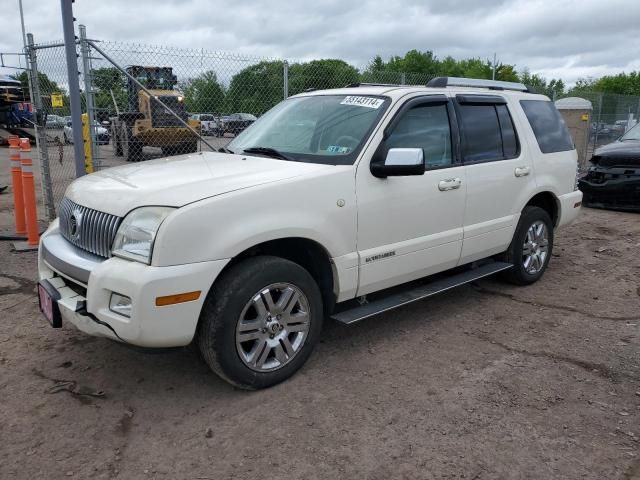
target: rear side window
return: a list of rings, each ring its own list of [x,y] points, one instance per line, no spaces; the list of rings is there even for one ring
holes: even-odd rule
[[[521,100],[520,103],[536,137],[539,146],[542,153],[552,153],[556,152],[569,151],[574,149],[573,141],[560,114],[551,101],[540,100]]]
[[[465,103],[459,105],[458,110],[463,138],[463,155],[465,163],[473,163],[514,158],[519,154],[519,148],[518,141],[514,127],[506,105],[502,104],[492,104],[488,103],[482,104]]]

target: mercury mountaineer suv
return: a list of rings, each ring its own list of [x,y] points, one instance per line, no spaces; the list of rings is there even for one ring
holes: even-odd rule
[[[73,181],[59,207],[59,216],[42,236],[39,253],[39,298],[42,311],[55,328],[67,322],[86,333],[141,347],[176,347],[195,343],[211,370],[236,386],[249,389],[268,387],[288,378],[305,363],[320,336],[323,320],[328,317],[347,324],[494,273],[522,286],[540,280],[550,262],[555,230],[577,218],[583,194],[576,188],[577,153],[561,116],[547,97],[535,94],[522,84],[439,77],[425,87],[357,84],[340,89],[306,92],[282,101],[218,152],[200,152],[107,169]]]

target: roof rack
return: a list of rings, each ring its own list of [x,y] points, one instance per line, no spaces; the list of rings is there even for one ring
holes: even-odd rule
[[[395,87],[402,87],[402,86],[406,87],[407,85],[394,84],[382,83],[365,83],[355,82],[357,83],[352,83],[345,86],[345,88],[355,88],[363,86],[376,86]]]
[[[427,83],[427,87],[439,88],[452,87],[468,87],[485,88],[493,90],[511,90],[532,93],[537,93],[532,88],[521,83],[491,80],[477,79],[457,77],[435,77]]]

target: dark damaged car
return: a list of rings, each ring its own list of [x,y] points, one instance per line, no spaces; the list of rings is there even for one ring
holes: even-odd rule
[[[579,182],[579,187],[583,194],[583,205],[593,207],[640,212],[640,124],[637,124],[616,141],[596,150],[591,160],[592,164],[588,172]]]

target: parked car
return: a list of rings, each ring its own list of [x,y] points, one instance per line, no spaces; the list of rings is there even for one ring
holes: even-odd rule
[[[62,129],[66,126],[67,122],[66,122],[64,117],[52,114],[46,115],[46,121],[45,125],[47,129]]]
[[[218,137],[222,136],[224,134],[224,130],[221,118],[212,114],[192,114],[190,117],[199,121],[200,121],[200,125],[201,131],[203,135],[214,135]]]
[[[225,132],[228,132],[237,135],[249,126],[254,123],[257,119],[254,115],[247,113],[235,113],[228,116],[222,118],[222,124]]]
[[[631,211],[640,211],[640,124],[637,124],[616,141],[600,148],[595,151],[590,161],[592,165],[585,176],[579,180],[579,187],[584,195],[584,202],[585,206]]]
[[[579,213],[583,193],[575,188],[577,155],[567,128],[552,101],[520,84],[438,77],[426,87],[353,85],[348,88],[303,93],[283,100],[219,152],[204,152],[113,168],[76,179],[68,188],[60,206],[60,216],[42,236],[38,255],[40,309],[55,328],[66,322],[88,334],[106,337],[126,344],[153,348],[185,346],[195,341],[211,370],[238,387],[257,390],[287,379],[304,364],[319,339],[326,316],[346,325],[497,272],[516,285],[527,285],[540,280],[550,262],[556,229],[573,221]]]
[[[94,130],[96,138],[96,143],[99,145],[105,145],[109,144],[110,140],[110,135],[109,130],[102,126],[97,122],[94,121]],[[65,144],[74,144],[73,130],[71,120],[64,126],[63,133],[63,139]]]
[[[615,121],[613,125],[611,125],[610,132],[611,130],[611,135],[616,138],[621,136],[625,133],[627,124],[627,120],[617,120],[619,121]]]

